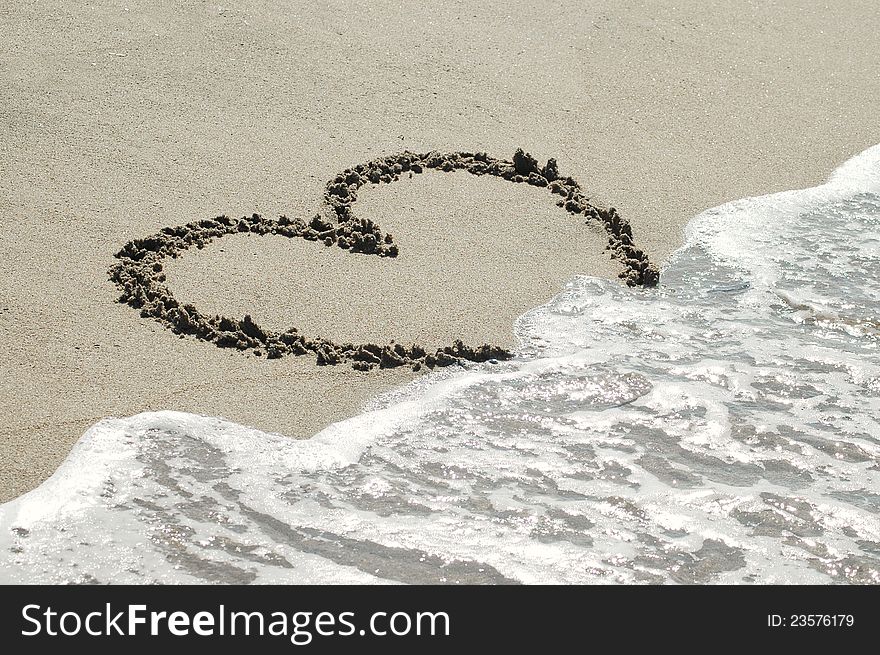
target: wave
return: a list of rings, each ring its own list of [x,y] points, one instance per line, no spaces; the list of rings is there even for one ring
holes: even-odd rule
[[[578,276],[554,299],[517,320],[522,347],[512,361],[433,373],[376,401],[368,411],[301,442],[210,417],[163,411],[101,421],[85,433],[56,473],[39,488],[0,507],[0,582],[190,583],[880,583],[880,433],[880,166],[880,145],[844,163],[823,186],[736,201],[701,213],[687,227],[685,246],[668,261],[656,289],[630,289],[608,280]]]

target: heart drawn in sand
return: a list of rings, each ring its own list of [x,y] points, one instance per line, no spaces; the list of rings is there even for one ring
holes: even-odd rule
[[[269,234],[318,242],[362,255],[396,257],[399,251],[394,239],[370,219],[359,219],[353,211],[358,189],[365,184],[391,183],[405,174],[419,174],[428,169],[447,172],[463,169],[474,175],[493,175],[509,181],[544,187],[558,197],[557,204],[573,215],[602,224],[609,236],[609,250],[625,266],[620,276],[629,286],[655,286],[660,275],[643,251],[635,246],[631,227],[613,208],[603,209],[590,203],[573,177],[560,177],[554,158],[541,168],[535,159],[518,149],[511,162],[480,153],[398,153],[347,169],[326,184],[324,215],[318,213],[308,222],[283,216],[273,221],[257,214],[239,219],[220,216],[164,229],[153,235],[127,243],[115,256],[119,261],[110,270],[110,277],[122,291],[119,301],[140,310],[142,317],[151,317],[180,335],[190,335],[216,345],[264,354],[270,359],[291,355],[314,354],[320,366],[349,362],[358,370],[409,365],[415,370],[451,365],[462,360],[479,361],[511,358],[509,350],[488,344],[473,347],[458,341],[429,353],[419,345],[336,343],[325,338],[306,338],[293,327],[282,333],[261,328],[248,314],[241,320],[218,315],[206,315],[193,305],[179,303],[165,283],[164,259],[176,258],[189,248],[203,248],[214,239],[237,233]]]

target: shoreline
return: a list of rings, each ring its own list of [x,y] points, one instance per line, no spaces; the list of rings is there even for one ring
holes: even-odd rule
[[[701,211],[724,201],[821,183],[842,162],[880,140],[875,120],[880,98],[871,83],[880,73],[880,63],[868,57],[878,27],[868,2],[845,2],[827,10],[789,1],[772,8],[714,8],[658,2],[653,13],[599,1],[587,9],[554,5],[555,12],[520,3],[504,18],[483,7],[461,16],[451,7],[412,7],[405,16],[388,7],[315,8],[313,20],[247,3],[221,14],[208,8],[120,9],[101,3],[80,14],[54,1],[39,9],[17,8],[9,11],[9,40],[4,44],[3,157],[0,299],[0,408],[7,420],[0,430],[0,503],[35,487],[52,473],[86,429],[101,418],[164,409],[210,415],[301,438],[355,413],[374,396],[414,379],[410,370],[358,372],[290,358],[269,362],[179,337],[115,301],[119,294],[105,272],[124,243],[172,226],[221,215],[311,216],[334,172],[393,152],[479,150],[505,157],[521,146],[542,161],[552,156],[598,202],[615,207],[632,225],[640,247],[659,265],[682,243],[684,224]],[[226,315],[251,302],[255,318],[286,320],[279,298],[318,310],[302,319],[316,330],[337,327],[340,338],[450,340],[511,344],[514,317],[549,300],[574,273],[616,277],[621,269],[607,255],[602,233],[565,227],[566,213],[517,185],[450,175],[363,190],[362,212],[410,249],[390,273],[325,252],[312,256],[286,244],[232,244],[223,254],[212,246],[175,260],[173,285],[180,296]],[[70,45],[63,53],[50,48],[62,38]],[[261,269],[247,270],[244,250]]]

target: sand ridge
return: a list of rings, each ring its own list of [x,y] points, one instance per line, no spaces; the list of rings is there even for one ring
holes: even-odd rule
[[[325,338],[306,338],[294,326],[281,333],[263,329],[247,314],[242,320],[203,313],[192,304],[180,304],[165,283],[163,259],[176,258],[191,247],[203,248],[214,239],[227,235],[245,233],[301,238],[357,253],[395,258],[400,253],[391,233],[383,233],[379,225],[369,219],[357,218],[352,209],[359,188],[369,182],[375,184],[395,182],[404,174],[421,174],[426,168],[447,172],[464,170],[474,175],[492,175],[516,183],[545,187],[562,198],[556,203],[570,214],[601,223],[608,234],[608,249],[625,267],[618,276],[630,286],[656,286],[660,274],[643,251],[634,245],[631,225],[612,208],[598,207],[583,195],[580,184],[571,177],[560,177],[556,160],[551,158],[542,168],[531,155],[518,148],[511,161],[494,158],[484,153],[455,152],[418,154],[406,151],[347,169],[327,182],[324,200],[335,220],[329,221],[316,212],[309,223],[297,218],[266,219],[258,214],[234,220],[224,215],[162,230],[151,237],[130,241],[115,256],[121,261],[111,268],[111,278],[122,291],[118,301],[140,310],[141,316],[154,318],[177,334],[194,336],[222,348],[235,348],[274,360],[286,355],[315,354],[318,366],[349,362],[358,371],[409,365],[415,371],[469,361],[480,362],[510,359],[511,351],[490,343],[473,347],[458,340],[431,353],[418,343],[407,347],[393,341],[386,345],[337,343]]]

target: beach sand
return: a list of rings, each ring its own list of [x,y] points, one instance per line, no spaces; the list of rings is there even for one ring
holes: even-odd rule
[[[552,156],[596,200],[618,208],[653,261],[660,264],[683,240],[682,228],[697,212],[732,199],[818,184],[840,162],[880,140],[880,58],[875,56],[880,10],[873,1],[840,1],[824,9],[806,1],[715,8],[701,2],[520,2],[476,7],[469,3],[328,2],[291,9],[287,3],[155,3],[93,2],[89,7],[54,1],[0,7],[0,118],[0,501],[30,490],[51,474],[86,428],[101,418],[164,408],[213,415],[294,437],[307,437],[332,422],[356,414],[369,399],[418,375],[406,369],[356,372],[347,366],[317,367],[310,356],[269,361],[178,336],[116,301],[119,293],[107,275],[122,244],[160,229],[222,214],[310,217],[320,205],[326,181],[349,166],[403,150],[482,151],[508,159],[519,146],[543,161]],[[394,234],[402,256],[390,261],[275,237],[230,236],[174,262],[167,274],[178,298],[230,316],[248,313],[268,325],[296,325],[338,339],[442,343],[458,337],[515,346],[511,322],[517,315],[549,299],[574,273],[615,276],[620,268],[603,250],[606,237],[557,208],[544,190],[461,174],[428,174],[362,191],[356,210]]]

